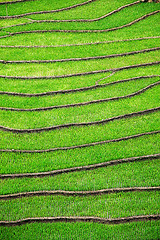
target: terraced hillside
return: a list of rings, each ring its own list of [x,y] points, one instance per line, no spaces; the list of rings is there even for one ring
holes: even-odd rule
[[[1,159],[1,191],[0,195],[1,213],[0,226],[2,239],[131,239],[160,239],[159,227],[160,221],[159,203],[160,155],[160,111],[160,83],[159,58],[160,42],[159,31],[160,3],[144,3],[132,0],[89,0],[85,2],[81,0],[12,0],[8,1],[0,0],[0,91],[1,105],[0,109]]]

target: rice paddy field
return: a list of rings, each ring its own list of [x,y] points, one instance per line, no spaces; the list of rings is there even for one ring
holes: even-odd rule
[[[1,176],[0,203],[1,207],[0,222],[0,240],[34,240],[65,239],[69,240],[100,239],[104,240],[109,239],[160,239],[160,105],[160,75],[159,62],[160,38],[159,34],[160,4],[130,0],[51,0],[0,0],[0,94],[1,104],[0,108],[1,162]]]

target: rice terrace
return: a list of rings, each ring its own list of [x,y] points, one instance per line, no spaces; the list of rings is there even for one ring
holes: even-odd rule
[[[159,62],[160,38],[159,34],[160,10],[160,0],[154,0],[25,0],[0,0],[0,92],[1,104],[0,108],[1,160],[1,187],[0,200],[1,208],[0,231],[0,240],[35,240],[63,239],[72,240],[96,239],[100,240],[113,239],[160,239],[160,104],[160,73]]]

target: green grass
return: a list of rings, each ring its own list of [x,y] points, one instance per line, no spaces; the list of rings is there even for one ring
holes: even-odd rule
[[[56,17],[62,17],[62,19],[67,19],[84,18],[91,18],[98,17],[109,12],[114,10],[123,5],[134,2],[133,0],[123,0],[120,2],[117,0],[113,2],[115,3],[109,4],[109,0],[106,1],[102,0],[100,1],[96,1],[87,5],[82,6],[74,9],[72,9],[65,11],[49,14],[32,15],[30,18],[37,19],[54,19]],[[13,15],[16,11],[19,14],[25,13],[25,8],[27,8],[26,12],[41,11],[47,9],[53,10],[68,6],[71,6],[78,3],[82,3],[86,1],[78,0],[80,1],[74,0],[76,1],[70,1],[72,0],[65,2],[55,1],[55,0],[46,5],[46,2],[43,0],[42,2],[37,5],[36,1],[33,1],[25,3],[20,3],[16,5],[9,5],[8,11],[10,10],[11,14],[9,15]],[[1,12],[3,11],[5,16],[6,14],[6,8],[5,6],[1,7]],[[33,8],[34,6],[35,4],[35,9]],[[105,9],[104,7],[105,4]],[[107,9],[106,7],[107,4]]]
[[[50,96],[38,97],[39,98],[35,97],[29,98],[30,97],[9,96],[5,95],[1,96],[2,105],[0,106],[8,107],[21,108],[22,105],[24,107],[22,108],[27,108],[46,107],[56,105],[72,104],[75,103],[86,102],[101,99],[111,98],[121,96],[127,96],[125,95],[131,94],[140,90],[150,85],[151,84],[156,83],[160,78],[156,77],[158,78],[139,79],[141,80],[122,83],[112,86],[107,86],[102,88],[94,89],[88,91],[72,93],[71,94]]]
[[[117,82],[129,78],[150,75],[160,75],[159,66],[153,65],[120,71],[107,78],[103,78],[109,76],[111,72],[68,78],[27,80],[0,78],[0,91],[28,93],[38,93],[79,88],[95,85],[98,80],[102,79],[98,84],[110,83],[116,80],[117,84],[86,91],[42,97],[25,97],[1,95],[1,106],[17,108],[33,108],[57,105],[77,103],[131,94],[151,84],[159,81],[159,77],[147,78],[121,83]],[[0,201],[2,211],[0,220],[15,220],[29,217],[48,216],[95,216],[111,218],[147,214],[159,214],[159,191],[151,192],[135,192],[83,197],[47,196],[24,198]],[[25,178],[5,179],[1,180],[1,194],[8,194],[28,191],[49,190],[74,190],[78,191],[93,190],[121,187],[159,186],[159,159],[149,159],[147,160],[115,165],[87,171],[75,172],[40,178]],[[112,160],[139,156],[156,154],[160,152],[159,140],[160,134],[154,134],[128,140],[72,150],[29,154],[23,153],[1,152],[1,174],[26,173],[42,172],[106,162]],[[73,127],[45,132],[27,134],[13,133],[1,131],[1,149],[44,149],[58,147],[71,146],[123,137],[141,133],[159,130],[159,111],[141,116],[118,120],[105,124],[82,127]],[[160,87],[157,85],[143,93],[131,98],[78,107],[72,107],[65,109],[54,109],[50,111],[28,112],[1,111],[0,124],[7,127],[23,129],[46,127],[62,124],[96,121],[116,116],[145,110],[159,106]],[[1,227],[1,233],[2,239],[151,239],[159,239],[159,221],[150,221],[115,225],[108,225],[89,223],[37,223],[16,227]],[[0,45],[56,45],[86,43],[157,36],[159,35],[158,27],[159,13],[128,27],[113,32],[99,33],[39,33],[23,34],[0,39]],[[1,60],[42,60],[87,57],[122,53],[140,50],[159,46],[160,39],[152,39],[79,46],[68,46],[52,48],[0,48]],[[0,75],[23,76],[48,76],[79,73],[90,71],[115,68],[126,66],[159,61],[159,51],[155,51],[136,55],[108,59],[73,62],[29,64],[0,64]],[[149,3],[140,4],[127,8],[115,14],[97,22],[87,23],[78,22],[58,23],[35,23],[30,25],[4,28],[0,32],[1,36],[17,31],[59,29],[106,29],[126,24],[146,14],[159,9],[159,4]],[[103,15],[123,5],[134,2],[133,0],[112,1],[102,0],[67,11],[50,14],[33,15],[17,19],[0,19],[0,27],[28,22],[32,19],[92,19]],[[36,11],[57,9],[83,2],[85,0],[49,1],[34,1],[12,4],[7,4],[7,10],[9,15],[19,14]],[[6,16],[6,5],[0,5],[0,15]]]
[[[85,106],[67,108],[50,110],[48,111],[26,112],[2,111],[1,116],[1,125],[16,128],[34,128],[45,127],[67,123],[82,122],[96,121],[116,116],[139,111],[152,108],[159,106],[159,98],[158,94],[160,87],[156,85],[155,87],[138,96],[128,99],[124,99],[96,104],[93,104]],[[87,115],[88,111],[90,113]]]
[[[31,24],[24,26],[18,26],[6,29],[12,32],[24,30],[41,29],[105,29],[120,26],[132,21],[146,14],[154,11],[159,10],[159,6],[156,4],[139,4],[122,10],[121,11],[99,21],[91,22],[87,23],[79,22],[73,23],[75,22],[63,23],[38,23]],[[68,19],[93,19],[104,15],[107,13],[112,11],[125,4],[131,3],[135,1],[120,1],[122,2],[115,1],[114,4],[110,5],[109,1],[104,0],[98,1],[81,7],[62,12],[49,14],[33,15],[24,18],[27,23],[31,19],[39,19],[37,20],[44,19],[61,19],[59,20]],[[9,20],[1,20],[1,26],[7,26],[21,23],[25,22],[23,17],[21,20],[17,19],[17,20],[13,19]],[[25,6],[21,7],[21,11],[13,6],[8,7],[8,14],[14,15],[16,9],[20,14],[20,12],[25,13]],[[29,12],[29,2],[27,4],[27,12]],[[3,6],[4,10],[4,14],[6,14],[6,8],[7,7]],[[33,6],[37,2],[30,2]],[[51,9],[55,9],[54,8],[54,3],[51,3],[53,6]],[[128,10],[132,13],[128,16]],[[31,12],[33,12],[34,7],[33,7]],[[37,6],[35,11],[38,11]],[[42,0],[41,5],[44,4]],[[45,8],[49,8],[46,5]],[[107,4],[107,9],[105,8]]]
[[[50,80],[52,79],[46,80],[42,79],[34,80],[28,80],[10,79],[0,78],[1,87],[1,91],[10,91],[26,93],[35,93],[51,91],[55,91],[63,89],[63,90],[79,88],[83,87],[92,86],[99,80],[110,75],[110,71],[109,73],[101,73],[92,75],[75,77],[70,78],[58,79]],[[134,77],[157,74],[158,75],[160,75],[159,66],[157,65],[135,69],[131,69],[118,72],[117,71],[114,75],[99,82],[99,84],[103,84],[106,83]],[[145,81],[148,82],[148,80]]]
[[[150,160],[145,161],[128,163],[112,166],[105,167],[93,170],[88,171],[76,172],[40,178],[25,178],[5,179],[2,181],[0,194],[6,194],[22,192],[30,191],[51,190],[59,190],[80,191],[97,190],[111,188],[134,187],[139,186],[137,187],[154,186],[159,186],[159,179],[160,175],[159,170],[159,160]],[[21,163],[21,166],[19,162],[17,169],[19,173],[22,169],[26,170],[25,160],[28,163],[27,158]],[[122,146],[126,152],[126,156],[131,156],[138,148],[136,149],[132,141],[133,147],[132,153],[127,152],[127,147]],[[12,160],[11,167],[7,172],[14,172],[14,164]],[[144,145],[144,143],[140,146],[152,148],[148,144]],[[123,157],[117,145],[116,147],[119,152],[119,156]],[[30,173],[32,169],[32,164],[30,161],[29,164],[31,166]],[[52,169],[54,169],[55,164],[56,163],[52,164]],[[113,153],[111,153],[111,159],[113,159]],[[37,171],[41,171],[40,167]],[[151,140],[151,138],[146,140],[147,141]],[[128,146],[128,144],[125,145]]]
[[[152,36],[157,36],[159,31],[158,25],[159,15],[157,14],[150,17],[127,28],[121,29],[114,32],[102,33],[88,33],[90,34],[84,33],[40,33],[19,35],[4,39],[1,39],[1,44],[8,45],[12,44],[15,45],[43,45],[47,44],[50,45],[52,44],[57,45],[64,44],[93,42],[111,40],[116,40],[130,38],[134,38]],[[152,24],[149,23],[152,21]]]
[[[18,149],[42,149],[58,147],[66,146],[79,145],[86,143],[94,142],[103,141],[110,139],[118,138],[126,136],[134,135],[143,132],[155,131],[159,129],[159,125],[160,121],[159,122],[160,113],[158,112],[156,113],[152,113],[148,115],[141,116],[135,117],[128,119],[124,119],[106,124],[101,124],[97,126],[75,127],[53,131],[39,133],[27,134],[19,134],[19,138],[17,138],[17,134],[3,132],[2,135],[4,140],[1,148]],[[32,146],[36,143],[35,147]],[[50,139],[50,141],[47,140]]]
[[[90,45],[61,47],[55,48],[27,48],[26,47],[25,52],[23,48],[0,48],[0,53],[3,57],[3,60],[43,60],[63,59],[70,58],[78,58],[95,56],[99,56],[129,52],[136,51],[144,49],[158,47],[160,43],[160,39],[150,39],[146,40],[126,42],[122,42],[106,44]]]
[[[2,173],[15,173],[34,172],[49,171],[57,169],[74,167],[75,166],[80,166],[104,162],[111,160],[124,158],[138,156],[153,154],[158,153],[160,149],[158,144],[159,140],[159,134],[152,136],[146,136],[135,139],[120,142],[94,146],[94,147],[64,151],[53,152],[49,153],[34,154],[14,153],[1,153],[2,157],[2,167],[1,169]],[[31,146],[35,148],[35,145]]]
[[[49,224],[43,223],[36,223],[28,225],[18,226],[14,226],[16,227],[10,229],[1,227],[2,236],[9,240],[13,239],[17,239],[22,240],[25,238],[26,240],[35,239],[41,240],[42,239],[57,239],[55,240],[64,239],[68,239],[66,240],[75,239],[85,240],[92,239],[96,240],[101,239],[103,240],[108,239],[117,240],[122,239],[145,240],[158,239],[159,235],[159,221],[149,221],[147,222],[139,222],[122,224],[113,226],[111,225],[104,225],[93,223],[47,223]]]
[[[72,196],[67,197],[63,196],[41,196],[11,200],[1,200],[2,220],[7,220],[11,221],[24,218],[32,217],[67,216],[93,216],[111,218],[115,218],[128,216],[143,215],[148,215],[151,211],[153,215],[159,213],[158,206],[159,192],[147,192],[121,193],[113,194],[98,196],[88,196],[84,197]],[[10,213],[8,216],[8,212]]]
[[[123,10],[109,17],[109,21],[107,17],[99,21],[93,22],[89,22],[85,23],[81,22],[71,22],[53,23],[55,22],[49,23],[35,23],[22,26],[17,26],[5,29],[4,30],[4,31],[15,32],[25,31],[36,30],[43,30],[58,29],[79,30],[83,29],[88,30],[95,30],[99,29],[101,30],[116,27],[121,26],[133,21],[138,18],[142,17],[144,15],[154,11],[158,10],[157,5],[153,4],[154,5],[146,6],[142,6],[144,5],[131,7],[130,11],[133,13],[128,16],[128,9]],[[106,14],[106,12],[103,13]]]
[[[75,4],[86,2],[83,0],[67,0],[67,2],[61,1],[57,1],[55,0],[51,2],[47,2],[47,5],[45,0],[41,0],[41,2],[35,1],[31,1],[19,3],[11,5],[7,5],[8,15],[12,15],[21,14],[27,12],[45,11],[46,11],[49,9],[53,10],[56,9],[62,8],[74,5]],[[0,15],[6,15],[6,7],[7,6],[3,5],[1,7]],[[38,4],[38,9],[37,7]]]
[[[118,62],[116,58],[106,59],[92,60],[88,61],[72,62],[65,62],[61,63],[61,65],[58,63],[45,63],[37,64],[39,63],[25,64],[14,64],[8,65],[0,64],[0,66],[2,66],[0,71],[0,75],[19,76],[56,76],[70,74],[87,72],[99,70],[104,69],[108,69],[119,68],[124,66],[133,65],[150,62],[154,62],[159,60],[159,51],[155,51],[155,52],[137,54],[133,56],[118,57]]]

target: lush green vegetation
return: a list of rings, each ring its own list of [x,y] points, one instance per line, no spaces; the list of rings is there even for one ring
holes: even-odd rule
[[[139,41],[123,42],[104,43],[95,45],[71,46],[60,47],[54,48],[51,47],[47,48],[27,48],[26,47],[25,52],[23,48],[8,48],[7,51],[3,48],[0,49],[0,53],[2,54],[4,60],[49,60],[54,58],[55,59],[77,58],[96,56],[100,56],[114,54],[129,52],[135,51],[142,50],[142,46],[143,44],[143,49],[158,47],[160,43],[160,39],[156,38],[156,46],[155,43],[155,39],[147,39]]]
[[[8,45],[46,45],[44,44],[50,45],[54,45],[82,43],[113,40],[136,38],[146,37],[157,36],[159,31],[159,29],[157,25],[159,18],[158,14],[157,14],[150,17],[143,20],[143,21],[139,22],[135,25],[130,26],[129,28],[125,28],[120,30],[106,33],[88,33],[90,34],[82,33],[75,34],[73,33],[46,33],[42,34],[38,33],[19,35],[10,37],[5,39],[1,38],[1,44]],[[3,31],[0,35],[4,35]],[[152,21],[152,24],[149,23]]]
[[[151,211],[153,214],[157,214],[158,205],[159,193],[152,194],[152,192],[146,192],[144,193],[139,192],[135,193],[122,193],[99,196],[75,197],[54,196],[36,197],[20,199],[4,201],[1,201],[1,208],[3,213],[2,220],[13,220],[25,218],[29,217],[58,216],[93,216],[114,218],[121,217],[139,215],[149,215]],[[8,212],[10,213],[8,216]]]
[[[2,124],[9,127],[20,128],[34,128],[51,126],[61,124],[76,122],[84,122],[95,121],[132,112],[140,111],[154,107],[158,107],[159,98],[158,94],[155,98],[155,94],[157,93],[157,88],[159,91],[159,86],[155,86],[155,87],[138,96],[133,97],[133,98],[116,101],[105,102],[97,104],[92,104],[90,105],[71,108],[56,109],[49,111],[25,112],[2,111]],[[84,114],[89,111],[88,115]],[[14,122],[13,120],[14,117]]]
[[[44,79],[32,80],[25,80],[9,79],[0,79],[2,90],[3,91],[29,93],[35,93],[53,91],[57,91],[63,89],[65,90],[79,88],[89,86],[94,86],[97,81],[101,79],[110,75],[110,73],[101,73],[92,75],[75,77],[70,78],[58,79],[50,80],[52,79],[46,80],[44,82]],[[152,66],[143,67],[143,68],[139,67],[137,72],[137,69],[131,69],[118,72],[117,71],[114,75],[100,81],[99,84],[104,84],[109,82],[118,81],[122,79],[124,79],[141,76],[156,74],[159,74],[159,67],[156,65]],[[63,98],[62,99],[66,96],[62,94]],[[21,98],[21,102],[23,100],[24,102],[23,98]],[[57,95],[53,97],[57,98]],[[16,98],[14,98],[15,102]]]
[[[148,186],[159,186],[159,179],[160,175],[157,167],[159,163],[159,160],[147,160],[149,161],[142,162],[128,163],[120,165],[114,166],[110,166],[99,169],[94,170],[71,173],[59,175],[53,177],[33,178],[11,179],[5,179],[2,183],[1,194],[5,194],[21,192],[30,191],[35,191],[44,190],[44,185],[46,190],[62,190],[60,189],[67,190],[77,191],[88,190],[96,190],[108,188],[125,187],[133,187],[137,186],[141,187]],[[23,162],[19,167],[23,168],[27,165]],[[13,173],[13,169],[10,169],[7,171]],[[19,173],[21,170],[19,168]]]
[[[19,226],[11,227],[9,232],[7,228],[3,228],[3,233],[6,238],[10,240],[14,239],[14,240],[18,239],[22,240],[25,238],[26,240],[35,239],[41,240],[42,238],[47,239],[52,238],[57,240],[62,239],[68,239],[66,240],[74,239],[78,239],[82,240],[93,239],[99,240],[100,239],[126,239],[128,238],[141,240],[142,238],[146,240],[151,239],[157,239],[159,236],[159,227],[160,221],[152,221],[150,222],[138,222],[127,224],[129,223],[117,225],[102,225],[94,223],[47,223],[49,224],[43,223],[36,223],[28,225]]]
[[[137,68],[78,76],[50,79],[17,79],[13,77],[57,76],[118,68],[122,67],[159,61],[159,50],[138,54],[101,59],[47,63],[0,63],[0,91],[1,107],[28,109],[72,104],[130,95],[151,85],[147,90],[133,97],[74,107],[60,108],[44,111],[14,111],[1,109],[0,125],[16,129],[34,129],[55,126],[70,123],[77,123],[99,121],[117,116],[159,107],[160,97],[160,88],[159,83],[160,77],[159,64],[147,66],[141,66]],[[0,39],[0,60],[9,61],[34,60],[48,60],[91,57],[125,53],[158,47],[160,43],[158,28],[159,12],[128,27],[108,32],[73,33],[66,32],[25,33],[9,36],[10,33],[32,30],[100,30],[118,27],[126,24],[149,13],[159,10],[159,4],[151,3],[139,3],[124,9],[98,21],[88,22],[49,22],[26,24],[35,20],[54,20],[95,19],[134,1],[130,0],[115,1],[105,0],[99,0],[68,10],[53,13],[33,14],[18,18],[6,19],[0,18],[0,37],[7,36]],[[1,210],[1,221],[8,221],[34,217],[73,216],[94,216],[112,219],[122,217],[159,214],[159,191],[143,191],[141,192],[124,192],[93,196],[38,196],[15,199],[0,200]],[[32,178],[30,177],[1,179],[1,195],[24,192],[46,190],[59,190],[82,191],[129,187],[158,187],[160,178],[159,159],[151,159],[120,164],[87,171],[64,173],[58,175]],[[107,162],[112,160],[156,154],[160,152],[160,134],[152,134],[128,140],[103,144],[89,147],[40,153],[25,153],[1,152],[1,174],[28,173],[37,173]],[[33,133],[14,133],[1,130],[1,149],[5,150],[10,149],[31,150],[73,146],[115,139],[159,130],[160,122],[159,110],[157,111],[101,124],[72,127]],[[148,239],[159,239],[159,220],[156,221],[145,221],[112,225],[92,223],[34,223],[21,226],[7,227],[0,227],[2,239]],[[51,1],[35,0],[10,4],[0,5],[0,16],[9,16],[64,8],[76,4],[83,3],[84,0]],[[23,93],[40,93],[89,87],[101,85],[97,88],[73,92],[31,97],[25,96],[13,96],[2,92]],[[114,84],[102,86],[105,84],[114,82]],[[103,42],[98,44],[90,44],[96,42]],[[6,46],[22,46],[20,47],[8,47]],[[12,80],[6,76],[13,76]]]

